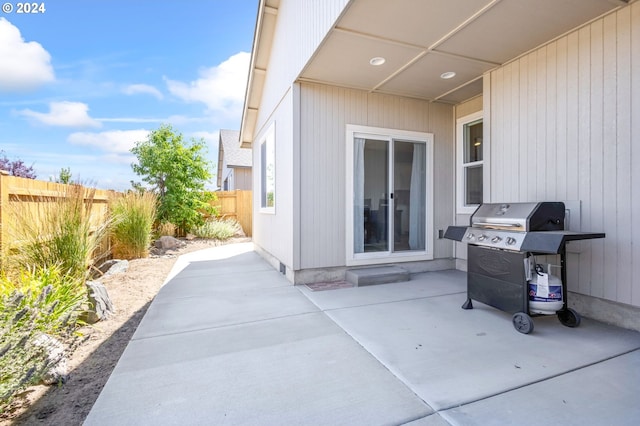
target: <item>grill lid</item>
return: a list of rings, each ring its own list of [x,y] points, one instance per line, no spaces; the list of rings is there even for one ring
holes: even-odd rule
[[[565,207],[564,203],[560,202],[540,202],[538,203],[488,203],[480,205],[471,217],[470,224],[472,227],[484,229],[494,229],[524,232],[535,231],[552,231],[564,229]]]

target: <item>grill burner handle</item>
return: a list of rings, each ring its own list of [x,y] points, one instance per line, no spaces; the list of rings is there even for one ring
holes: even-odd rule
[[[516,228],[522,226],[518,224],[506,223],[499,223],[481,222],[477,222],[473,224],[475,225],[484,226],[493,226],[508,227],[512,227]]]

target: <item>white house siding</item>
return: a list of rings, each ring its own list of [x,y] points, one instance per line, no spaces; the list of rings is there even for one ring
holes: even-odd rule
[[[252,172],[251,168],[234,168],[234,185],[233,189],[238,190],[252,190]]]
[[[253,143],[253,162],[254,166],[253,181],[253,204],[254,208],[253,223],[253,241],[259,248],[285,265],[289,271],[294,263],[293,220],[294,211],[293,204],[294,191],[293,170],[293,144],[292,140],[293,116],[293,95],[290,89],[269,117],[267,124],[259,132]],[[260,211],[261,201],[261,174],[260,143],[263,135],[273,122],[275,126],[275,185],[275,213],[264,213]]]
[[[264,125],[265,121],[300,74],[302,70],[325,37],[346,6],[349,0],[281,0],[278,10],[277,23],[267,71],[265,78],[265,90],[262,97],[258,122],[256,127],[257,131]]]
[[[464,117],[482,110],[483,108],[483,98],[481,94],[469,100],[459,104],[455,108],[455,116],[456,120],[460,118]]]
[[[264,91],[261,98],[253,144],[254,160],[253,186],[254,190],[254,242],[289,268],[298,268],[299,258],[294,259],[294,254],[299,246],[299,238],[293,241],[294,230],[299,227],[292,220],[299,217],[291,199],[298,184],[293,178],[293,167],[300,167],[292,161],[294,153],[293,135],[297,128],[297,122],[293,127],[295,88],[293,83],[311,57],[343,10],[349,0],[281,0],[277,13],[277,21],[267,69],[265,76]],[[267,215],[259,213],[260,199],[260,186],[259,137],[272,121],[276,121],[276,215]]]
[[[455,106],[455,118],[456,120],[478,112],[483,110],[483,96],[481,95]],[[460,269],[466,270],[466,265],[467,253],[466,244],[460,243],[455,243],[455,256],[457,260],[457,268]],[[461,226],[466,226],[469,224],[470,214],[458,214],[456,211],[455,220],[455,224]],[[458,166],[454,159],[456,171]]]
[[[303,225],[300,230],[300,269],[307,269],[345,266],[346,261],[345,244],[345,185],[346,125],[350,124],[434,133],[434,196],[435,208],[434,223],[435,229],[434,258],[450,258],[452,254],[452,242],[437,237],[439,229],[446,229],[453,216],[454,171],[452,166],[454,157],[453,134],[453,106],[405,98],[372,94],[361,91],[314,84],[302,83],[300,101],[300,221]]]
[[[606,238],[577,244],[578,254],[569,254],[569,289],[585,295],[640,307],[640,220],[640,169],[634,163],[640,159],[640,2],[629,6],[585,26],[485,75],[485,87],[491,87],[484,95],[490,111],[484,110],[486,123],[490,123],[490,201],[580,200],[582,204],[581,225],[582,230],[606,232]]]

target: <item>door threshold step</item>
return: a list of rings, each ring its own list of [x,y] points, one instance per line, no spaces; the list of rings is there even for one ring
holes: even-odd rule
[[[408,271],[396,266],[384,266],[382,267],[372,267],[353,269],[347,271],[345,277],[346,281],[356,286],[362,286],[400,282],[410,281],[410,275]]]

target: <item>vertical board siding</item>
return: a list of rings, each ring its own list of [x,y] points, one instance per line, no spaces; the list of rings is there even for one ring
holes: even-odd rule
[[[445,229],[453,216],[454,169],[448,165],[454,164],[453,119],[453,107],[405,98],[374,94],[361,91],[301,82],[300,185],[301,204],[300,209],[301,232],[300,269],[344,266],[346,262],[345,243],[345,218],[346,140],[346,125],[350,124],[434,133],[435,144],[434,155],[435,173],[438,177],[434,190],[434,229]],[[452,257],[452,245],[450,241],[436,239],[434,246],[434,257]]]
[[[551,136],[551,140],[556,142],[557,149],[555,150],[557,159],[556,166],[557,179],[556,198],[566,200],[569,179],[568,170],[568,160],[570,157],[572,163],[575,151],[568,150],[568,143],[567,138],[568,130],[568,126],[564,125],[557,125],[557,123],[568,123],[568,107],[568,80],[567,76],[568,62],[568,53],[567,55],[568,42],[567,38],[558,40],[556,48],[556,94],[557,100],[555,134]],[[550,152],[554,153],[553,146]]]
[[[606,239],[572,244],[569,256],[569,289],[589,296],[640,306],[640,281],[633,279],[640,273],[640,168],[633,166],[633,159],[640,157],[640,3],[635,3],[605,16],[490,73],[490,117],[491,151],[489,163],[491,170],[491,201],[510,201],[581,200],[581,230],[606,232]]]
[[[594,282],[602,281],[602,288],[597,290],[602,293],[602,297],[611,300],[616,300],[617,292],[615,286],[607,285],[607,282],[617,282],[617,271],[616,246],[618,239],[617,207],[616,202],[617,194],[607,188],[616,188],[617,176],[617,143],[613,143],[617,137],[617,97],[616,29],[616,14],[611,14],[604,18],[602,30],[602,69],[603,75],[602,98],[602,137],[601,141],[602,159],[602,166],[600,170],[602,174],[602,208],[599,213],[602,226],[606,222],[612,222],[609,228],[608,237],[595,247],[603,250],[604,264],[601,276],[595,277]]]
[[[456,120],[458,119],[479,111],[482,111],[483,107],[483,97],[484,96],[480,95],[476,97],[455,106],[455,116]]]
[[[330,30],[348,3],[348,0],[280,0],[277,16],[277,23],[275,31],[267,69],[258,120],[256,128],[256,134],[260,132],[269,119],[270,115],[302,70]]]
[[[485,98],[482,95],[460,104],[456,105],[455,110],[455,120],[459,119],[480,111],[482,111],[485,115],[488,111],[483,111]],[[467,249],[466,244],[459,243],[455,243],[455,258],[466,260],[467,258]],[[455,214],[455,225],[463,226],[467,226],[469,223],[470,214]],[[484,129],[483,142],[485,149],[483,153],[484,158],[487,159],[488,152],[486,149],[489,140],[487,136],[489,130],[486,126]],[[452,147],[453,162],[458,168],[455,157],[455,152],[456,148],[455,143]],[[453,137],[455,142],[455,132]]]
[[[632,143],[630,158],[640,158],[640,53],[638,53],[640,49],[640,6],[637,2],[631,6],[631,38],[629,48],[631,59],[630,69],[631,81],[630,87],[625,88],[631,91],[631,111],[630,134]],[[631,217],[632,247],[633,252],[631,257],[632,267],[631,277],[633,281],[631,292],[632,305],[640,306],[640,290],[637,277],[640,277],[640,167],[635,166],[631,171]],[[629,229],[620,228],[622,232],[628,232]],[[623,178],[628,179],[628,175]]]
[[[616,76],[616,124],[617,136],[616,169],[617,173],[615,185],[618,189],[618,196],[615,201],[616,209],[617,234],[616,239],[617,245],[615,253],[617,261],[616,294],[608,293],[612,300],[632,300],[632,256],[632,233],[628,231],[638,227],[632,223],[631,217],[632,207],[631,203],[632,197],[630,180],[632,165],[631,130],[631,112],[632,108],[631,99],[632,90],[631,75],[631,17],[630,8],[625,8],[616,14],[617,22],[616,57],[617,61]]]
[[[548,44],[546,51],[546,69],[545,74],[547,77],[545,92],[549,98],[544,100],[547,105],[546,112],[545,125],[541,130],[545,132],[544,139],[545,164],[542,168],[545,177],[540,181],[546,185],[543,189],[544,196],[549,199],[557,199],[557,189],[558,183],[562,178],[562,173],[559,169],[557,161],[557,152],[555,148],[558,142],[555,136],[557,125],[557,108],[563,108],[556,103],[549,100],[558,97],[557,77],[556,72],[558,67],[557,60],[557,43]]]
[[[455,167],[450,166],[456,164],[455,153],[455,124],[453,116],[452,106],[434,103],[429,105],[429,110],[427,131],[434,134],[434,157],[433,162],[434,184],[434,192],[433,201],[435,205],[433,210],[434,218],[433,224],[434,228],[434,258],[447,258],[452,256],[452,243],[445,239],[438,239],[438,231],[442,229],[443,233],[450,224],[455,208]]]
[[[590,203],[587,208],[591,215],[590,229],[604,229],[603,206],[603,135],[604,126],[603,115],[604,94],[603,89],[604,80],[603,57],[603,21],[599,20],[590,25],[591,51],[590,104],[591,108],[589,121],[590,125],[590,148],[591,154],[590,163],[586,168],[590,176]],[[597,297],[604,297],[603,266],[604,240],[590,242],[592,261],[602,265],[598,268],[590,268],[591,278],[590,295]],[[608,223],[607,229],[614,229],[615,224]],[[611,169],[609,173],[616,171]]]
[[[255,206],[253,220],[253,241],[290,268],[294,263],[294,240],[293,217],[294,212],[293,197],[293,144],[292,129],[293,105],[292,92],[289,91],[275,110],[271,112],[268,125],[274,124],[275,128],[275,214],[260,212],[261,200],[260,143],[264,134],[269,128],[268,126],[256,137],[253,146],[253,162],[255,166],[253,176],[253,185],[256,189],[253,193],[253,205]]]

